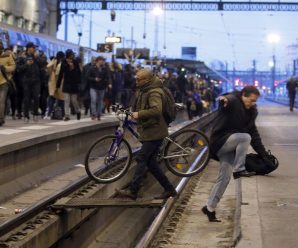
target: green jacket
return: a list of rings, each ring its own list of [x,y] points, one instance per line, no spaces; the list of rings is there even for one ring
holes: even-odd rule
[[[163,83],[155,76],[153,79],[141,87],[137,93],[136,98],[135,110],[133,111],[139,112],[139,118],[137,124],[137,129],[140,135],[140,141],[152,141],[162,139],[168,136],[168,127],[164,119],[162,112],[162,100],[163,92],[161,88]]]

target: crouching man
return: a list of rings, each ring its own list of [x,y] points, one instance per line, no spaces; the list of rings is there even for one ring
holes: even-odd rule
[[[229,183],[232,173],[235,180],[236,179],[242,177],[249,177],[255,175],[255,172],[249,172],[245,170],[245,161],[249,146],[251,145],[257,153],[263,157],[266,157],[266,151],[259,134],[255,122],[258,112],[257,113],[256,103],[260,95],[258,89],[253,86],[246,86],[240,91],[242,92],[237,91],[219,98],[220,104],[217,118],[211,133],[210,141],[211,151],[214,158],[220,161],[219,173],[206,205],[202,208],[202,212],[207,216],[210,222],[220,222],[220,220],[216,218],[215,209],[222,197]]]

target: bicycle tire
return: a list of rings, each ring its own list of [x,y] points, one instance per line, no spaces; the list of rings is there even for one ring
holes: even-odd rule
[[[181,177],[189,177],[197,174],[203,171],[207,165],[209,161],[210,157],[210,152],[209,141],[206,135],[198,130],[191,129],[187,129],[179,132],[170,137],[173,142],[174,141],[184,148],[185,150],[181,149],[174,143],[170,141],[167,142],[164,149],[163,158],[168,169],[174,174]],[[188,151],[187,155],[185,151]]]
[[[85,169],[87,173],[90,178],[98,183],[102,183],[104,184],[111,183],[121,178],[127,171],[131,163],[132,158],[132,154],[131,147],[128,142],[123,138],[118,145],[114,142],[118,139],[116,135],[108,135],[100,138],[93,143],[88,150],[85,156]],[[116,151],[113,156],[109,155],[109,150]]]

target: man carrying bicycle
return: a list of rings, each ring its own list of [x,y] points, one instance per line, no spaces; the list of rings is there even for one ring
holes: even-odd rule
[[[137,165],[136,171],[132,180],[128,188],[121,190],[117,190],[118,195],[128,197],[135,200],[137,198],[139,190],[145,174],[148,169],[161,185],[164,189],[164,192],[160,195],[155,197],[155,199],[165,199],[172,196],[173,197],[177,195],[177,193],[174,187],[160,168],[157,161],[157,157],[159,150],[164,138],[168,135],[168,126],[162,114],[162,82],[155,76],[151,70],[146,69],[142,69],[137,72],[136,77],[137,94],[132,116],[137,122],[137,127],[142,144],[141,148],[136,157]]]

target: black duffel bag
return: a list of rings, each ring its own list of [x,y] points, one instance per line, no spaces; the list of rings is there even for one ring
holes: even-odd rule
[[[247,154],[246,159],[245,167],[247,171],[251,172],[255,172],[258,175],[263,175],[268,174],[277,169],[279,162],[277,158],[273,155],[272,155],[270,150],[269,149],[265,157],[263,157],[257,154],[252,154],[254,153]]]

